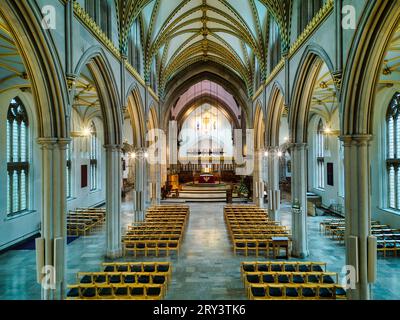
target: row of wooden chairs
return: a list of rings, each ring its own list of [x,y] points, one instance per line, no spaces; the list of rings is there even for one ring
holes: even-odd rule
[[[145,285],[139,284],[78,284],[69,286],[69,291],[66,298],[69,300],[162,300],[165,296],[165,287],[162,285],[149,284]]]
[[[391,228],[390,225],[382,224],[378,221],[371,221],[371,234],[377,238],[377,249],[378,253],[382,253],[385,258],[389,253],[393,256],[397,257],[397,256],[400,251],[400,230]],[[320,230],[324,232],[325,235],[329,236],[333,239],[339,241],[344,241],[345,233],[345,219],[324,219],[320,224]]]
[[[333,284],[283,284],[251,284],[248,289],[247,292],[249,299],[254,300],[341,300],[346,299],[346,292],[341,285]]]
[[[263,284],[261,283],[270,284],[276,283],[279,284],[304,284],[308,283],[321,284],[334,284],[338,283],[338,274],[331,272],[307,272],[303,273],[295,272],[292,273],[288,272],[249,272],[245,274],[244,280],[245,288],[252,284]]]
[[[67,215],[67,231],[68,235],[74,236],[85,235],[90,232],[94,231],[102,227],[105,221],[105,208],[77,208],[77,209],[69,211]]]
[[[240,267],[242,279],[243,279],[245,274],[249,272],[295,272],[299,273],[316,272],[326,272],[326,263],[324,262],[300,261],[301,262],[293,261],[276,262],[266,261],[261,262],[253,261],[247,262],[242,262]]]
[[[79,284],[152,284],[163,285],[167,286],[169,279],[169,272],[160,272],[156,273],[146,272],[79,272],[77,275]]]
[[[144,300],[159,300],[164,298],[169,284],[171,280],[172,270],[172,266],[170,262],[110,262],[102,264],[102,271],[98,272],[79,272],[77,275],[77,284],[67,286],[69,290],[67,294],[67,299],[76,300],[118,299],[123,300],[137,299]]]
[[[255,262],[242,262],[240,270],[245,289],[249,299],[258,300],[283,299],[343,299],[347,296],[345,290],[338,284],[339,278],[338,273],[326,272],[326,262],[307,262],[301,261],[279,262]]]
[[[289,230],[278,222],[269,220],[267,212],[263,209],[256,207],[244,207],[240,206],[230,206],[224,208],[224,217],[227,228],[231,238],[235,254],[242,253],[246,256],[254,253],[257,257],[263,252],[268,258],[271,252],[275,258],[282,246],[286,251],[286,256],[289,256],[289,248],[291,240]],[[281,241],[276,241],[278,239]]]
[[[173,252],[179,254],[180,246],[184,231],[188,221],[189,213],[189,206],[158,206],[149,208],[146,214],[145,221],[140,223],[136,223],[128,227],[126,234],[122,237],[123,249],[123,254],[133,253],[135,257],[139,254],[160,256],[163,255],[169,256]]]
[[[170,262],[109,262],[101,264],[104,272],[142,272],[153,273],[167,272],[170,276],[172,273],[172,266]]]

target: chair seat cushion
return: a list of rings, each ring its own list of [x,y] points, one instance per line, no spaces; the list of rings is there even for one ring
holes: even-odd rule
[[[304,277],[300,275],[294,275],[293,278],[292,282],[297,284],[298,283],[300,284],[305,282]]]
[[[118,272],[128,272],[128,266],[126,265],[121,265],[123,266],[118,266],[117,269]]]
[[[98,293],[100,297],[101,296],[111,296],[112,294],[112,289],[110,287],[107,287],[99,289]]]
[[[254,272],[255,270],[255,266],[252,264],[244,264],[243,266],[243,270],[246,272]]]
[[[284,271],[287,272],[295,272],[296,270],[295,266],[293,265],[285,265],[284,267]]]
[[[88,298],[92,298],[96,296],[96,291],[94,287],[92,288],[87,288],[83,291],[82,296]]]
[[[124,283],[129,283],[131,284],[136,282],[135,276],[133,275],[128,275],[124,277]]]
[[[120,276],[112,276],[109,278],[109,282],[112,283],[120,283],[121,281],[121,280]]]
[[[120,296],[127,296],[128,294],[128,288],[126,287],[118,287],[120,288],[116,288],[115,293],[115,295]]]
[[[104,268],[104,272],[114,272],[114,266],[107,266]]]
[[[134,296],[143,296],[144,294],[144,288],[142,287],[135,287],[131,288],[131,295]]]
[[[257,267],[258,271],[261,272],[267,272],[268,270],[268,265],[264,264],[259,264]]]
[[[67,298],[68,297],[74,298],[79,297],[79,289],[77,288],[73,288],[69,290],[67,294]]]
[[[310,272],[310,270],[309,266],[305,265],[299,265],[299,272]]]
[[[303,288],[302,291],[302,295],[305,297],[315,297],[316,295],[316,294],[315,290],[314,290],[310,288]]]
[[[289,283],[290,281],[289,282],[289,277],[286,275],[279,275],[278,278],[278,282],[281,283]]]
[[[252,286],[251,291],[254,297],[265,297],[265,288],[261,287],[253,287]]]
[[[299,296],[298,289],[296,288],[286,288],[286,296],[291,297],[297,297]]]
[[[282,272],[282,265],[276,264],[272,264],[271,267],[271,271],[276,272]]]
[[[156,267],[154,266],[156,265],[145,265],[143,266],[144,272],[155,272]]]
[[[269,287],[269,295],[272,297],[281,297],[283,294],[281,288],[273,288]]]
[[[332,291],[327,288],[320,288],[319,291],[319,296],[325,298],[329,298],[333,297],[333,295]]]
[[[149,287],[147,290],[147,295],[150,296],[159,296],[161,293],[161,288],[159,287]]]
[[[266,283],[274,283],[275,281],[274,276],[269,274],[265,274],[261,277],[263,278],[263,282]]]
[[[92,277],[88,275],[86,275],[81,279],[80,283],[84,284],[88,284],[92,283]]]
[[[247,281],[250,283],[259,283],[260,280],[259,279],[258,275],[247,275]]]
[[[97,283],[105,283],[106,281],[106,276],[102,275],[98,275],[100,276],[96,276],[95,281]]]
[[[321,266],[319,265],[313,265],[312,267],[312,271],[315,272],[323,272],[323,270]]]
[[[142,272],[142,266],[140,265],[131,265],[130,268],[131,272]]]
[[[157,271],[160,272],[168,272],[169,270],[169,265],[165,264],[166,265],[158,265],[157,267]]]
[[[308,282],[313,283],[319,283],[319,279],[318,277],[314,275],[310,275],[309,277],[308,275]]]
[[[331,276],[327,275],[323,276],[323,283],[330,284],[334,284],[335,282]]]
[[[145,284],[150,283],[150,277],[146,275],[142,275],[138,277],[138,283],[143,283]]]
[[[154,276],[153,279],[153,283],[158,284],[163,284],[167,281],[166,280],[165,276],[161,276],[157,275],[158,276]]]

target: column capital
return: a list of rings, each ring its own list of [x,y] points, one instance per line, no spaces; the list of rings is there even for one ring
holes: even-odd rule
[[[108,145],[104,145],[104,148],[108,151],[121,151],[122,147],[121,145],[117,144],[106,144]]]
[[[299,150],[302,149],[306,149],[308,148],[308,144],[303,142],[302,143],[298,143],[295,142],[291,143],[289,145],[290,150],[291,149]]]
[[[356,134],[354,135],[343,135],[339,137],[340,140],[344,142],[345,147],[348,147],[354,144],[359,145],[368,145],[372,139],[374,137],[370,134]]]
[[[43,148],[47,148],[49,149],[54,147],[57,143],[57,138],[45,137],[41,138],[38,138],[37,141],[42,147]]]
[[[66,149],[69,144],[71,143],[71,139],[69,138],[62,138],[57,140],[57,143],[60,147],[60,149]]]

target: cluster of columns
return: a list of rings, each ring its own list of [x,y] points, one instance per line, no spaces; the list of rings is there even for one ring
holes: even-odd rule
[[[341,138],[344,143],[345,175],[345,188],[346,192],[345,201],[345,217],[346,225],[345,234],[346,256],[346,266],[355,272],[353,280],[350,276],[351,287],[348,289],[349,299],[359,299],[364,300],[371,299],[371,283],[375,282],[377,262],[376,251],[376,238],[371,235],[371,197],[370,188],[371,184],[370,177],[370,142],[373,136],[366,134],[361,135],[343,136]]]
[[[41,237],[37,241],[37,281],[41,286],[42,300],[64,299],[67,241],[66,169],[66,152],[70,139],[41,138],[37,141],[41,145],[42,161],[42,212]],[[107,258],[117,258],[122,256],[121,239],[121,192],[122,178],[121,145],[105,145],[106,157],[106,254]],[[161,195],[157,187],[160,182],[160,165],[153,165],[154,178],[150,201],[146,200],[148,195],[148,185],[147,180],[148,164],[145,155],[145,149],[136,150],[137,156],[135,160],[135,190],[143,194],[140,204],[136,203],[135,208],[144,211],[149,202],[155,205],[159,203]]]
[[[371,299],[371,285],[376,279],[376,240],[371,233],[370,166],[369,151],[371,136],[367,134],[361,135],[344,136],[340,138],[344,141],[345,173],[345,185],[346,195],[345,199],[346,225],[345,237],[346,251],[346,270],[348,278],[348,295],[350,299]],[[309,256],[307,222],[307,143],[293,143],[291,147],[292,165],[292,230],[293,248],[292,255],[301,258]],[[264,157],[267,157],[267,184],[269,216],[274,220],[279,220],[279,205],[280,201],[279,182],[279,147],[271,146],[266,148]],[[258,150],[255,157],[254,174],[254,188],[262,179],[262,168],[260,159],[264,156]],[[253,199],[257,204],[261,204],[261,200],[256,194]]]
[[[67,240],[66,227],[66,178],[65,174],[66,162],[66,152],[69,139],[43,138],[38,139],[42,152],[42,178],[46,183],[42,183],[42,211],[41,238],[36,241],[37,247],[37,279],[41,286],[42,299],[62,299],[65,285],[65,252]]]

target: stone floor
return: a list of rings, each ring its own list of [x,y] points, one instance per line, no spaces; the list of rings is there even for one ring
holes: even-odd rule
[[[234,257],[223,218],[223,203],[194,203],[190,205],[191,214],[179,257],[173,256],[169,258],[124,258],[120,261],[171,261],[173,265],[172,281],[167,294],[167,299],[214,300],[240,300],[246,298],[240,277],[240,261],[255,261],[256,257]],[[0,299],[40,299],[40,287],[36,283],[35,254],[33,250],[20,251],[10,250],[0,255]],[[67,281],[71,284],[76,282],[76,272],[81,271],[99,271],[101,262],[105,262],[105,233],[104,229],[87,237],[81,237],[70,244],[67,249],[68,261]],[[319,223],[324,217],[309,217],[309,244],[310,256],[307,260],[323,261],[327,262],[329,271],[340,272],[344,264],[344,246],[328,239],[319,232]],[[378,280],[372,289],[374,299],[400,299],[400,257],[396,258],[379,258],[378,265]],[[122,219],[124,227],[132,221],[132,204],[129,200],[122,205]],[[290,226],[291,222],[288,204],[282,207],[281,220],[284,225]],[[263,257],[256,260],[265,260]]]

